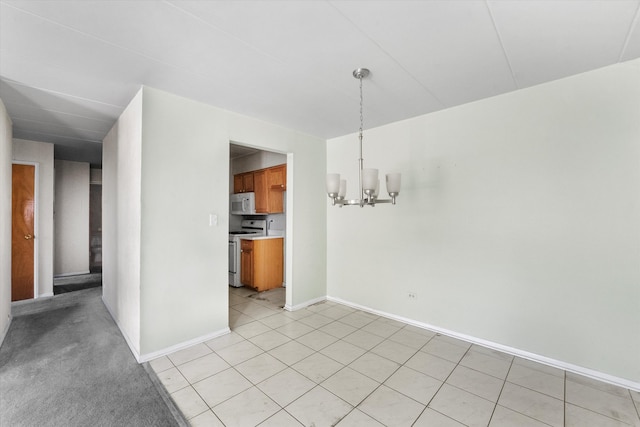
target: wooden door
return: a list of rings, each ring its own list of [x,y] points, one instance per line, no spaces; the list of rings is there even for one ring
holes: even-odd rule
[[[34,298],[34,244],[35,238],[34,234],[35,192],[35,166],[29,165],[14,164],[12,175],[12,301]]]
[[[284,204],[283,193],[286,189],[286,165],[280,165],[267,169],[268,206],[267,208],[269,213],[280,213],[284,212]]]

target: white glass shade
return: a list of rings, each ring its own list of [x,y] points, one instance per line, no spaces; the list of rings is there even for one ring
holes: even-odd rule
[[[390,193],[394,193],[398,194],[400,192],[401,184],[401,174],[399,173],[390,173],[386,175],[386,180],[387,192]]]
[[[340,189],[340,174],[334,173],[329,173],[331,174],[327,174],[326,181],[326,185],[327,193],[330,194],[338,194],[338,193]]]
[[[347,185],[347,184],[346,180],[340,180],[340,186],[338,196],[339,197],[343,198],[346,197]]]
[[[376,184],[378,181],[378,169],[367,168],[362,170],[362,177],[363,189],[372,191],[376,189]]]
[[[373,194],[374,197],[377,197],[379,193],[380,183],[380,179],[376,180],[376,185]]]

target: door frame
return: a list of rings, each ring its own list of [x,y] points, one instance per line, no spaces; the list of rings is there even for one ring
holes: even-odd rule
[[[39,162],[12,160],[12,168],[13,164],[34,166],[34,241],[34,255],[33,253],[34,261],[34,282],[33,286],[34,295],[33,300],[37,299],[39,296],[39,279],[38,275],[39,265],[39,238],[40,240],[39,230]]]

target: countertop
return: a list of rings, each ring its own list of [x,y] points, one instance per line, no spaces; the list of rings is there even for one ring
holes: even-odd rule
[[[282,239],[285,237],[276,235],[262,236],[240,235],[240,239],[243,240],[257,240],[276,239]]]

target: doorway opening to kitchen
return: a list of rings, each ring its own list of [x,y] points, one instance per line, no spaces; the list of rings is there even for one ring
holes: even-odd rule
[[[231,329],[273,313],[271,310],[280,310],[291,301],[290,275],[290,251],[286,251],[291,236],[287,236],[287,224],[290,224],[290,209],[287,209],[287,199],[292,197],[287,191],[287,169],[291,169],[292,155],[230,141],[229,212],[229,325]]]

